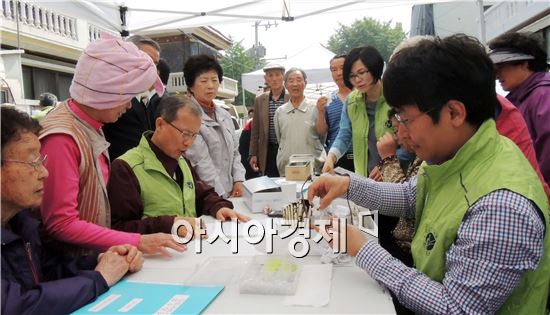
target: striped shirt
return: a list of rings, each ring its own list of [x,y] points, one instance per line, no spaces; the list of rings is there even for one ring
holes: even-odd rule
[[[536,207],[526,198],[516,193],[506,190],[498,190],[481,198],[470,207],[458,231],[456,240],[446,253],[446,273],[442,282],[436,282],[417,270],[406,266],[383,249],[373,240],[368,241],[357,254],[356,264],[369,273],[371,277],[392,291],[403,305],[418,313],[433,314],[457,314],[461,313],[478,314],[495,313],[506,301],[520,281],[524,271],[536,268],[542,257],[545,228],[541,215]],[[416,177],[403,184],[379,183],[352,175],[349,191],[349,198],[358,204],[373,209],[378,209],[382,214],[394,216],[414,217],[416,198]]]
[[[330,102],[327,106],[325,110],[325,119],[328,128],[327,133],[327,137],[326,141],[325,146],[328,151],[337,137],[340,126],[340,121],[342,110],[344,105],[338,96],[337,91],[333,91],[330,96]],[[353,152],[351,145],[347,153],[349,154]]]
[[[271,91],[269,94],[269,124],[268,143],[271,144],[278,144],[273,120],[275,113],[275,112],[279,107],[285,103],[284,98],[285,94],[285,90],[283,89],[278,99],[277,100],[273,100],[273,96]]]

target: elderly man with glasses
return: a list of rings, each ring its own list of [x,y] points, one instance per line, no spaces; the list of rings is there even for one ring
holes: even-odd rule
[[[185,152],[193,143],[201,127],[200,109],[184,96],[164,97],[159,105],[158,116],[155,121],[155,132],[149,131],[144,133],[138,146],[130,150],[113,162],[108,187],[109,200],[112,206],[112,223],[114,228],[125,231],[143,233],[170,232],[180,219],[191,221],[203,214],[208,214],[220,220],[233,219],[247,221],[248,218],[232,210],[233,206],[231,202],[220,197],[213,188],[201,180],[185,156]],[[184,237],[188,232],[183,227],[177,230],[179,236]]]

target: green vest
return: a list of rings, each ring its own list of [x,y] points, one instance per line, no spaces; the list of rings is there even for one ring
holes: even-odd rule
[[[537,269],[525,272],[520,283],[500,310],[499,314],[542,314],[545,308],[550,277],[550,234],[548,220],[549,204],[539,178],[523,154],[513,142],[497,133],[494,120],[492,119],[482,124],[479,129],[457,153],[452,159],[440,165],[422,165],[417,177],[416,226],[411,248],[416,268],[435,281],[441,282],[447,270],[446,263],[446,253],[456,240],[458,230],[468,210],[476,201],[490,193],[500,189],[507,189],[523,196],[535,203],[544,215],[546,227],[544,242],[544,253]]]
[[[355,173],[364,176],[368,176],[368,141],[369,123],[364,94],[357,90],[353,90],[349,95],[347,99],[348,106],[347,109],[352,128],[352,139]],[[390,109],[382,94],[376,103],[375,114],[375,132],[377,140],[387,132],[393,132],[384,124],[388,119],[388,112]]]
[[[129,164],[138,180],[141,191],[141,198],[144,208],[143,217],[155,217],[167,215],[173,216],[196,217],[195,198],[195,190],[194,183],[191,171],[184,158],[180,157],[178,161],[179,166],[183,174],[183,191],[172,177],[168,175],[164,167],[150,147],[146,137],[150,136],[153,132],[149,131],[144,133],[138,146],[128,151],[118,158]]]

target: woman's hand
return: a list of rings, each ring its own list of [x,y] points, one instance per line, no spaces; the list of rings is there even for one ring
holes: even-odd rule
[[[381,158],[382,159],[383,159],[390,156],[396,155],[397,148],[398,146],[397,142],[396,137],[394,134],[387,132],[377,141],[376,145],[378,152]]]
[[[334,165],[336,162],[336,157],[333,153],[329,153],[326,158],[325,162],[322,169],[322,173],[327,173],[334,174]]]
[[[233,184],[233,188],[231,192],[230,197],[240,197],[242,196],[243,188],[242,182],[236,182]]]
[[[161,233],[157,233],[153,234],[149,234],[141,235],[140,243],[139,244],[138,249],[144,253],[149,254],[156,254],[160,253],[166,256],[170,257],[172,256],[166,248],[171,248],[178,252],[183,252],[188,248],[184,245],[180,244],[176,242],[174,238],[171,234]]]

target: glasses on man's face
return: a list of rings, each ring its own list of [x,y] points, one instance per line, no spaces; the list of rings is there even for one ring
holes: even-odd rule
[[[350,73],[349,78],[350,81],[354,81],[358,79],[359,77],[363,78],[367,75],[366,74],[370,72],[370,71],[365,69],[361,69],[356,73]]]
[[[37,171],[39,171],[41,166],[45,166],[46,164],[47,159],[47,155],[39,155],[35,160],[31,161],[11,160],[2,159],[1,161],[3,162],[7,162],[24,164],[28,165],[32,167]]]
[[[166,120],[165,120],[168,124],[180,132],[181,135],[183,140],[186,141],[191,140],[195,140],[198,134],[199,133],[193,133],[189,131],[185,130],[182,130],[177,127],[170,122]]]
[[[400,125],[405,126],[403,127],[408,128],[411,124],[415,120],[423,115],[426,115],[436,110],[438,108],[433,108],[426,111],[427,112],[422,112],[417,116],[416,117],[407,119],[408,118],[403,118],[400,113],[396,113],[394,116]]]

